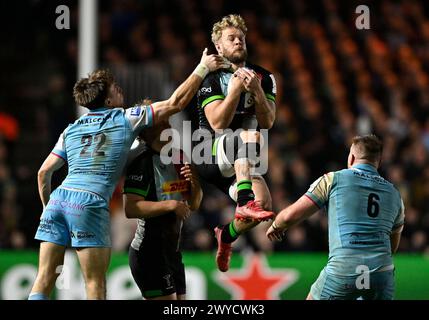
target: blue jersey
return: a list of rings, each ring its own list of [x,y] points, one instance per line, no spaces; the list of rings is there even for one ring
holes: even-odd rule
[[[153,126],[153,110],[151,106],[139,106],[125,110],[121,108],[111,109],[103,108],[92,110],[78,119],[67,127],[61,135],[52,153],[62,158],[68,162],[68,174],[60,187],[67,189],[87,191],[95,193],[109,201],[123,169],[131,145],[141,129]]]
[[[331,274],[347,276],[353,276],[359,274],[362,266],[368,267],[369,271],[380,271],[393,269],[390,237],[392,230],[401,226],[404,222],[404,206],[398,190],[389,182],[380,176],[375,167],[367,164],[356,164],[352,168],[326,174],[314,182],[306,194],[311,199],[321,208],[326,207],[328,215],[329,227],[329,259],[326,271]]]

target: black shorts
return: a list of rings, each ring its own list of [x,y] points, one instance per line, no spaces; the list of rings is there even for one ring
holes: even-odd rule
[[[212,150],[211,163],[196,164],[197,171],[200,177],[206,182],[215,186],[229,196],[229,188],[234,183],[236,178],[234,170],[234,160],[231,156],[227,157],[225,153],[227,139],[234,139],[235,134],[223,134],[214,141],[208,140],[201,142],[197,145],[203,146],[205,144],[209,144],[204,150],[208,149]],[[219,157],[222,153],[223,157]],[[223,170],[225,174],[221,174]],[[236,139],[238,141],[242,140]]]
[[[141,250],[138,251],[131,247],[129,248],[129,262],[133,278],[137,284],[144,298],[151,298],[169,295],[173,294],[182,295],[186,294],[186,282],[184,265],[182,262],[182,256],[180,252],[173,252],[168,255],[157,249]]]

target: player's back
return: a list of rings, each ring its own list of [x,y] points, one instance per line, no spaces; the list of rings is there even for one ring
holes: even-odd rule
[[[97,109],[82,116],[78,119],[65,130],[63,135],[65,151],[69,168],[69,172],[62,184],[63,187],[85,190],[97,193],[107,200],[109,200],[121,173],[125,162],[128,151],[134,138],[133,131],[129,122],[126,118],[123,109]]]
[[[391,270],[393,268],[390,239],[391,232],[398,220],[401,212],[401,199],[398,191],[392,184],[380,176],[374,166],[364,164],[359,164],[347,169],[335,172],[329,196],[328,216],[329,222],[329,243],[330,251],[327,271],[334,274],[350,276],[358,274],[357,266],[366,266],[371,271]]]

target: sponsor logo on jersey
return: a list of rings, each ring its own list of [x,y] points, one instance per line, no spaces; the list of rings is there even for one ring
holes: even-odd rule
[[[86,119],[82,119],[78,120],[77,124],[79,125],[86,124],[90,124],[99,123],[104,119],[102,118],[84,118]]]
[[[143,179],[143,175],[129,175],[128,178],[129,180],[138,181],[142,181]]]
[[[188,181],[184,180],[178,180],[174,181],[169,181],[165,182],[162,186],[163,194],[180,193],[189,191],[189,185]]]
[[[130,115],[132,116],[136,116],[136,117],[140,116],[141,112],[141,108],[140,106],[138,107],[133,107],[131,110]]]
[[[202,94],[206,93],[210,93],[212,92],[212,88],[210,87],[206,88],[208,87],[204,87],[200,89],[200,93]]]

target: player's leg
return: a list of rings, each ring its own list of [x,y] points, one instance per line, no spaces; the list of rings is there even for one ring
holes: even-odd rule
[[[85,283],[87,299],[106,299],[106,273],[109,265],[111,253],[110,224],[110,216],[107,201],[101,197],[95,194],[86,192],[72,192],[68,205],[74,208],[74,214],[70,216],[68,221],[71,234],[72,247],[76,249],[77,254]]]
[[[260,221],[268,220],[274,218],[274,213],[269,210],[264,209],[262,205],[261,200],[267,203],[269,199],[269,192],[267,193],[263,190],[264,185],[260,182],[254,188],[253,183],[258,182],[252,176],[252,167],[258,162],[261,139],[260,133],[256,131],[241,131],[238,137],[235,136],[237,147],[236,159],[234,165],[237,183],[237,207],[235,216],[239,219],[248,219]],[[256,191],[259,191],[259,200],[256,195]]]
[[[37,276],[29,297],[30,300],[37,300],[48,299],[56,280],[60,272],[57,267],[63,265],[65,249],[70,242],[70,233],[68,228],[63,210],[62,203],[69,198],[66,191],[61,189],[57,189],[50,195],[50,200],[45,209],[41,217],[39,226],[34,239],[42,241],[40,245],[39,262],[39,267]]]
[[[84,278],[87,296],[87,299],[92,300],[101,300],[106,299],[106,273],[109,265],[111,252],[111,248],[94,247],[92,248],[77,248],[77,253],[82,272]]]
[[[51,292],[55,284],[55,282],[61,271],[57,268],[63,264],[64,259],[65,247],[53,243],[47,242],[43,242],[40,244],[39,263],[37,276],[29,297],[29,300],[44,300],[48,299]]]
[[[235,172],[237,183],[232,196],[230,188],[230,194],[237,203],[237,207],[235,215],[235,219],[225,226],[219,226],[215,228],[215,234],[218,245],[216,260],[219,270],[223,272],[228,271],[232,252],[232,247],[231,243],[235,241],[241,233],[251,229],[261,221],[270,219],[274,216],[273,212],[264,210],[261,206],[261,199],[265,204],[269,204],[270,200],[269,192],[264,181],[257,179],[252,179],[251,174],[251,168],[253,164],[257,162],[258,158],[260,138],[260,134],[255,131],[242,131],[237,134],[228,133],[221,137],[216,146],[216,158],[220,173],[224,177],[231,177]],[[252,185],[255,180],[255,186]]]
[[[218,247],[216,256],[216,260],[219,270],[223,272],[227,271],[229,269],[229,265],[232,254],[232,243],[242,234],[252,229],[262,221],[257,220],[237,218],[235,217],[230,223],[224,226],[219,226],[215,228],[215,235],[217,239]],[[262,177],[258,176],[259,177],[252,177],[252,190],[254,190],[255,196],[255,200],[263,206],[265,210],[271,210],[271,197],[267,185]],[[232,185],[229,191],[230,196],[236,201],[238,196],[237,183]]]
[[[235,157],[234,165],[237,183],[237,202],[239,207],[245,206],[249,201],[253,201],[255,199],[255,195],[252,189],[251,171],[250,173],[251,165],[250,157],[256,157],[257,149],[259,148],[260,136],[259,132],[253,131],[252,132],[246,131],[242,131],[239,135],[234,137],[237,151]],[[250,150],[253,147],[254,154],[250,155]]]
[[[182,256],[180,252],[176,254],[171,253],[168,258],[169,260],[169,266],[168,271],[171,272],[172,276],[170,280],[170,284],[166,283],[168,287],[174,286],[175,293],[170,294],[153,298],[146,298],[146,300],[186,300],[186,285],[185,270],[184,265],[182,261]],[[163,276],[163,280],[167,280],[165,276]],[[167,288],[166,288],[168,290],[172,290]]]
[[[263,177],[258,175],[259,176],[252,176],[251,181],[252,179],[252,189],[255,195],[255,201],[258,202],[263,210],[270,211],[272,210],[272,201],[270,193],[267,185]],[[253,228],[261,222],[257,220],[243,219],[235,218],[233,221],[234,228],[238,234],[242,234],[248,231]],[[237,184],[234,184],[233,188],[232,188],[231,192],[237,194]],[[233,199],[237,199],[236,197]]]
[[[263,225],[262,228],[255,228],[262,221],[247,219],[237,218],[235,217],[223,230],[223,241],[230,243],[234,242],[239,236],[247,232],[251,232],[253,237],[256,239],[266,239],[265,234],[266,230]],[[252,189],[255,195],[255,201],[259,204],[262,209],[267,211],[271,211],[272,206],[272,202],[270,193],[267,185],[263,177],[258,175],[259,176],[252,176]],[[230,194],[235,201],[237,198],[236,182],[230,189]],[[260,234],[262,231],[262,237],[260,238]]]
[[[140,244],[132,243],[129,250],[129,266],[134,280],[141,292],[142,296],[145,300],[177,300],[177,296],[175,284],[174,274],[167,265],[169,260],[163,253],[162,247],[160,243],[155,241],[148,241],[146,237],[145,237]],[[133,247],[134,246],[139,249],[137,250]]]
[[[254,175],[253,177],[252,175],[252,187],[255,194],[255,200],[260,203],[260,205],[264,210],[268,211],[272,211],[272,200],[270,192],[265,180],[262,176],[258,175]]]
[[[231,243],[235,241],[240,235],[252,229],[261,222],[260,221],[248,219],[234,218],[231,223],[225,226],[222,231],[222,241],[227,243]],[[264,210],[271,211],[272,206],[272,202],[270,193],[267,185],[263,177],[258,175],[251,178],[252,182],[252,189],[255,195],[255,201],[257,201]],[[230,188],[229,193],[231,197],[234,201],[237,201],[237,183],[234,183]]]
[[[186,287],[185,270],[184,265],[182,261],[182,257],[180,252],[173,258],[173,254],[169,257],[170,261],[170,268],[169,268],[172,273],[172,280],[169,286],[174,286],[175,293],[167,295],[151,298],[146,298],[146,300],[186,300]],[[165,275],[162,279],[165,280]]]
[[[178,252],[174,270],[174,279],[176,290],[177,300],[186,300],[186,282],[185,267],[182,261],[182,253]]]

